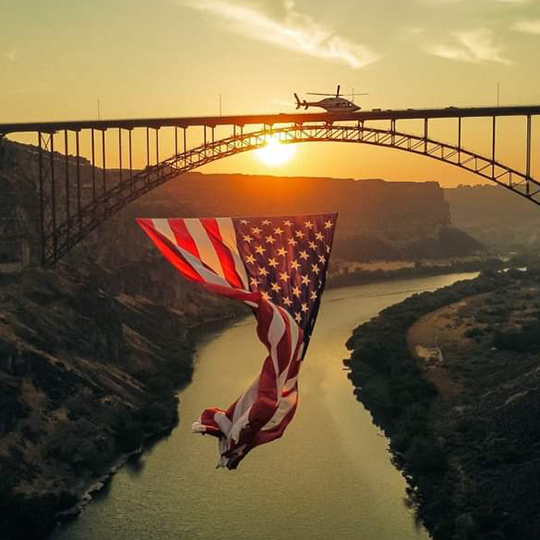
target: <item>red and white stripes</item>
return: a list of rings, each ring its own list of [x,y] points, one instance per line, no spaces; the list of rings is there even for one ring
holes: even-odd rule
[[[237,235],[233,220],[229,218],[207,219],[138,219],[138,223],[171,263],[176,267],[183,276],[218,294],[243,301],[253,308],[258,322],[257,331],[260,340],[267,348],[269,353],[256,380],[227,410],[214,408],[206,409],[193,425],[193,432],[205,433],[218,437],[220,455],[218,466],[234,469],[252,448],[280,437],[293,416],[297,405],[298,395],[297,381],[304,345],[302,330],[287,310],[263,298],[262,292],[251,290],[246,267],[237,244]]]

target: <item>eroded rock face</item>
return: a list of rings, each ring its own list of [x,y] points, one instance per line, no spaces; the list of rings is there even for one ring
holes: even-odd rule
[[[1,195],[0,200],[0,265],[5,265],[20,261],[23,255],[22,250],[23,238],[24,240],[23,228],[24,218],[28,216],[21,208],[17,200],[18,191],[13,183],[9,181],[0,168],[0,191]]]
[[[177,419],[175,389],[189,381],[192,370],[188,320],[180,314],[158,305],[147,298],[109,294],[106,279],[90,279],[87,267],[81,275],[74,267],[63,266],[54,270],[26,271],[17,282],[0,288],[0,480],[0,538],[36,538],[54,523],[54,514],[76,501],[76,496],[98,476],[104,474],[121,453],[135,450],[146,437],[171,428]],[[50,512],[27,515],[26,509],[38,505],[40,500]]]

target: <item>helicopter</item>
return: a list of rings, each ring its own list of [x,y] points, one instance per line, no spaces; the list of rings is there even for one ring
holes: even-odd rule
[[[320,107],[324,109],[328,112],[336,113],[337,112],[354,112],[361,109],[361,107],[356,105],[354,102],[344,98],[340,91],[341,86],[338,84],[336,93],[307,93],[307,95],[330,96],[315,102],[308,102],[305,100],[301,101],[297,94],[293,93],[296,100],[296,109],[304,107],[306,111],[309,107]],[[354,95],[368,95],[367,93],[357,94],[351,94],[345,96],[352,96],[354,101]]]

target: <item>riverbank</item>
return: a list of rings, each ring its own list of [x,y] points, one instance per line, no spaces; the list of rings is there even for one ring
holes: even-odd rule
[[[382,312],[378,317],[356,329],[347,345],[353,354],[346,362],[357,398],[369,409],[375,421],[390,438],[393,460],[407,480],[409,496],[419,517],[436,540],[490,540],[494,539],[533,540],[540,535],[539,521],[532,501],[536,500],[540,458],[538,428],[531,424],[539,407],[537,396],[540,385],[537,372],[540,331],[534,326],[540,304],[536,299],[540,278],[539,273],[512,271],[504,273],[485,273],[475,280],[458,283],[435,292],[417,295]]]
[[[190,291],[194,305],[205,305],[198,314],[191,305],[188,315],[156,303],[142,296],[111,291],[106,270],[82,265],[76,268],[61,265],[56,271],[30,270],[3,283],[0,289],[0,494],[0,539],[40,539],[52,528],[59,517],[76,513],[95,491],[135,452],[139,452],[146,442],[170,433],[178,421],[178,390],[190,382],[193,370],[193,334],[204,322],[234,316],[238,311],[236,306],[205,300],[203,292]]]
[[[170,424],[159,428],[155,431],[146,431],[142,433],[142,438],[139,442],[139,446],[128,452],[122,452],[118,454],[107,470],[91,479],[76,492],[76,502],[71,506],[56,513],[54,526],[61,526],[64,521],[77,518],[84,509],[113,479],[116,473],[124,467],[128,462],[141,456],[151,447],[163,439],[169,436],[178,425],[180,418],[178,412],[181,404],[177,393],[190,384],[193,371],[193,352],[196,345],[208,333],[224,327],[236,318],[244,316],[241,312],[212,317],[207,320],[187,325],[188,330],[186,337],[191,347],[189,359],[190,365],[190,377],[181,384],[173,388],[173,400],[163,403],[173,412]],[[174,380],[177,374],[172,374]],[[138,444],[135,439],[133,445]],[[167,377],[172,375],[168,372]],[[141,409],[142,414],[146,413]]]
[[[254,450],[235,473],[216,468],[217,441],[190,433],[190,423],[208,406],[225,407],[248,386],[258,371],[265,352],[257,337],[255,321],[251,315],[217,328],[197,341],[193,382],[180,393],[182,420],[175,430],[138,458],[135,466],[127,465],[116,474],[112,483],[77,519],[57,529],[50,540],[93,540],[114,535],[116,540],[171,540],[183,538],[252,540],[264,529],[267,537],[276,540],[298,538],[355,540],[360,534],[363,540],[428,540],[427,532],[415,525],[413,514],[403,503],[406,483],[391,462],[387,451],[388,441],[373,424],[369,413],[357,403],[341,362],[346,354],[345,342],[359,322],[369,320],[383,308],[408,296],[415,290],[433,290],[471,275],[453,275],[382,283],[330,290],[325,293],[316,328],[301,375],[301,401],[296,415],[283,438]],[[282,503],[284,492],[291,504],[285,508]]]

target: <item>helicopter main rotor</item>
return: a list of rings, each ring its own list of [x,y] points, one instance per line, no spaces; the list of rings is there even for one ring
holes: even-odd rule
[[[330,96],[338,98],[341,97],[352,97],[364,95],[369,95],[366,93],[360,93],[344,94],[340,94],[341,85],[339,85],[338,84],[336,93],[321,93],[307,92],[306,95],[326,96]]]

